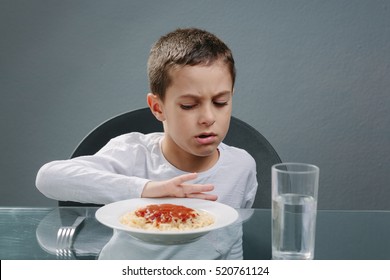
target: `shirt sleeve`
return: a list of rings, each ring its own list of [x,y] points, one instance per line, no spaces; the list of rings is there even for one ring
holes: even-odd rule
[[[258,189],[257,175],[256,168],[256,164],[255,160],[251,157],[248,170],[249,170],[249,172],[246,185],[247,187],[246,189],[244,202],[242,206],[242,208],[251,208],[253,204],[256,197],[257,187]]]
[[[95,155],[89,156],[84,156],[72,159],[55,161],[45,164],[38,172],[36,180],[36,186],[40,192],[49,198],[57,200],[70,201],[85,203],[105,204],[120,200],[140,197],[144,187],[149,179],[132,176],[132,170],[136,160],[130,149],[124,149],[123,145],[118,147],[114,144],[110,143]]]

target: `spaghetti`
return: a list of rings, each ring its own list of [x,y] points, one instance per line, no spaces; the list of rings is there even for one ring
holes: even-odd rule
[[[214,218],[209,213],[202,211],[198,211],[181,205],[169,204],[152,204],[137,209],[124,215],[120,219],[121,223],[132,227],[149,230],[172,231],[178,230],[180,231],[191,230],[204,227],[214,223]]]

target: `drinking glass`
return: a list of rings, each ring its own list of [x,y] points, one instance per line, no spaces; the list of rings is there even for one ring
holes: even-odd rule
[[[315,235],[319,174],[319,169],[316,165],[301,163],[283,163],[272,166],[272,259],[297,259],[308,260],[314,258]]]

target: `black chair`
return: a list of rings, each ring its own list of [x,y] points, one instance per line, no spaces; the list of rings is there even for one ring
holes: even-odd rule
[[[257,178],[259,186],[253,208],[261,208],[266,209],[271,207],[271,165],[282,162],[275,150],[265,137],[251,126],[235,117],[231,117],[231,121],[229,130],[224,142],[229,145],[245,149],[255,160],[257,164]],[[149,108],[144,108],[133,111],[127,112],[112,118],[103,123],[90,132],[79,144],[71,156],[72,158],[84,155],[91,155],[95,153],[111,139],[119,135],[135,131],[143,133],[159,132],[163,130],[162,123],[154,117]],[[84,204],[68,201],[60,201],[59,206],[101,206],[94,204]]]

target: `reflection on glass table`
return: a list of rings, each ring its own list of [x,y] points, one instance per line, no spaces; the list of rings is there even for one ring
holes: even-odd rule
[[[71,225],[79,215],[87,217],[79,231],[75,237],[73,246],[75,259],[112,259],[183,258],[189,259],[236,258],[242,253],[244,259],[261,260],[271,259],[271,209],[237,209],[240,215],[239,221],[219,232],[211,232],[195,242],[172,247],[164,251],[163,246],[154,244],[146,244],[122,233],[115,232],[110,228],[99,223],[95,217],[96,208],[83,208],[61,207],[59,208],[0,208],[0,259],[4,260],[19,259],[31,260],[56,259],[56,237],[58,230],[61,226]],[[314,259],[346,260],[390,260],[390,211],[333,211],[319,210],[317,215],[315,249]],[[237,254],[238,250],[233,251],[228,248],[240,248],[239,243],[242,234],[242,252]]]
[[[231,225],[227,227],[213,231],[191,242],[182,244],[173,245],[157,244],[145,242],[137,239],[133,237],[126,232],[118,230],[113,230],[99,223],[94,217],[96,209],[92,208],[60,208],[52,211],[43,218],[37,227],[36,234],[37,240],[40,246],[49,254],[56,255],[57,243],[57,232],[60,227],[66,225],[71,225],[78,216],[87,216],[85,221],[75,237],[73,247],[74,258],[79,259],[91,258],[106,259],[243,259],[242,240],[242,223],[252,215],[253,211],[251,210],[241,212],[237,221]]]
[[[74,258],[81,259],[94,259],[100,253],[101,249],[110,239],[112,235],[112,229],[103,226],[94,218],[95,208],[86,208],[61,208],[55,209],[48,213],[40,222],[36,230],[36,236],[39,246],[48,253],[56,257],[57,249],[57,233],[61,226],[70,226],[80,216],[85,216],[86,218],[78,232],[75,234],[72,247]]]
[[[99,259],[178,259],[182,260],[193,259],[242,259],[242,233],[241,224],[237,223],[226,228],[213,231],[192,242],[188,243],[173,245],[168,245],[148,243],[134,238],[124,231],[115,230],[111,239],[103,248],[99,255]]]

